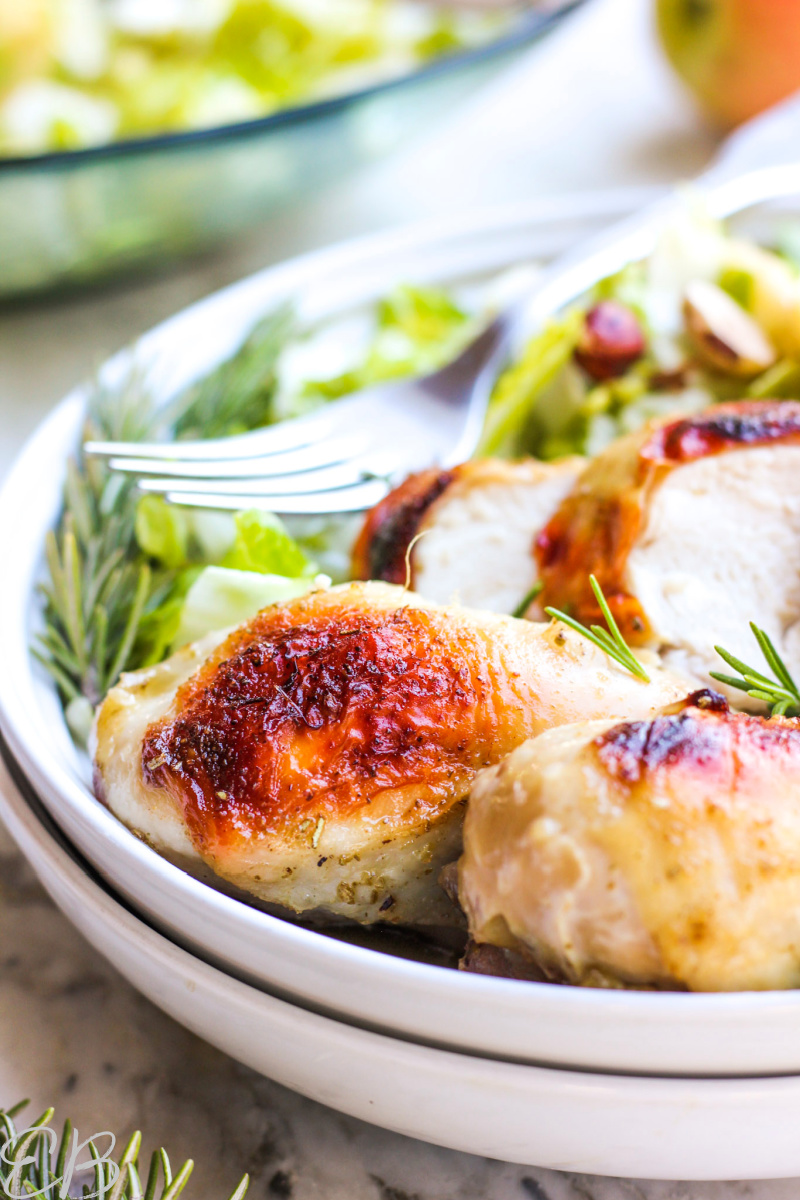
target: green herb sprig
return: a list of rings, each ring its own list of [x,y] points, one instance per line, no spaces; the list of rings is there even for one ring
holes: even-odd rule
[[[608,632],[596,624],[588,628],[568,615],[551,607],[546,607],[545,611],[547,615],[562,622],[592,642],[618,663],[627,669],[636,677],[645,682],[650,682],[650,677],[627,644],[620,631],[595,575],[590,575],[590,583],[596,599],[608,626]]]
[[[46,550],[47,578],[41,589],[45,600],[44,627],[33,650],[57,683],[73,733],[83,740],[95,706],[135,657],[138,665],[148,660],[147,619],[169,599],[177,574],[142,551],[136,536],[136,515],[140,496],[134,482],[110,471],[103,460],[87,457],[80,448],[67,467],[63,510],[56,528],[48,536]],[[186,389],[161,411],[141,371],[133,368],[121,385],[98,384],[90,398],[82,440],[144,441],[181,436],[227,436],[272,422],[277,360],[294,329],[290,312],[283,307],[260,321],[234,354],[206,378]]]
[[[772,716],[800,716],[800,690],[768,635],[752,621],[750,627],[767,664],[774,674],[774,679],[748,665],[720,646],[715,646],[715,650],[726,663],[740,674],[736,677],[717,672],[710,672],[711,677],[717,681],[744,692],[752,698],[763,701],[770,706]]]
[[[8,1109],[0,1111],[0,1195],[6,1198],[16,1198],[27,1195],[40,1197],[44,1200],[61,1200],[64,1187],[63,1181],[69,1155],[76,1139],[73,1124],[68,1120],[64,1123],[60,1139],[54,1140],[50,1126],[55,1110],[50,1108],[28,1126],[18,1129],[14,1120],[29,1102],[23,1101]],[[117,1162],[119,1173],[115,1180],[110,1164],[104,1160],[93,1142],[89,1142],[88,1151],[93,1164],[91,1182],[83,1184],[81,1193],[71,1190],[70,1196],[97,1197],[101,1200],[178,1200],[194,1168],[193,1160],[187,1160],[177,1173],[173,1174],[167,1152],[162,1148],[152,1154],[144,1187],[137,1168],[142,1136],[137,1130],[129,1140]],[[250,1179],[245,1174],[228,1200],[244,1200]]]
[[[541,594],[544,585],[542,581],[537,581],[525,595],[511,615],[516,618],[524,618],[528,609],[535,599]]]

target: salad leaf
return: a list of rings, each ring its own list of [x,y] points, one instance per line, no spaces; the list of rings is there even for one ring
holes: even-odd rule
[[[165,567],[175,569],[184,565],[188,558],[188,546],[189,534],[187,520],[183,510],[167,502],[162,496],[147,493],[138,501],[135,517],[135,533],[137,542],[142,552]]]
[[[313,574],[316,569],[276,515],[259,510],[248,510],[235,515],[236,536],[233,546],[224,559],[222,565],[230,570],[297,579],[307,577]]]
[[[158,505],[140,503],[136,521],[143,526],[144,539],[136,533],[143,551],[174,570],[163,573],[160,590],[154,587],[139,625],[131,660],[138,666],[151,665],[162,660],[170,652],[212,630],[238,624],[269,604],[299,595],[309,589],[316,568],[275,515],[254,509],[236,514],[233,521],[234,538],[232,547],[229,542],[220,558],[202,558],[202,542],[190,531],[191,517],[159,498],[146,496],[147,501],[158,499]],[[201,561],[189,562],[189,551],[201,552]]]
[[[176,638],[186,595],[202,570],[202,566],[194,565],[175,573],[163,573],[159,585],[154,586],[141,616],[129,662],[129,670],[156,664],[164,659],[171,650]]]
[[[208,566],[197,575],[181,605],[172,640],[172,649],[176,649],[213,631],[237,625],[251,618],[263,608],[304,594],[313,586],[310,577],[289,578],[279,575],[232,569],[218,566]]]
[[[404,284],[378,305],[376,333],[362,363],[339,375],[328,379],[307,381],[303,390],[304,396],[332,400],[389,380],[424,374],[435,370],[455,356],[468,339],[472,326],[468,314],[458,307],[451,295],[443,289],[412,287]]]
[[[571,360],[583,327],[584,313],[576,308],[551,321],[529,341],[520,359],[505,370],[497,382],[488,410],[482,438],[477,451],[477,456],[520,453],[529,448],[524,441],[525,427],[534,415],[537,403]]]

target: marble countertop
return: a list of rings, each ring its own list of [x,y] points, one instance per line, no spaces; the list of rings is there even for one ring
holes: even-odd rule
[[[32,1111],[53,1104],[87,1133],[110,1127],[121,1136],[141,1127],[148,1152],[158,1139],[176,1162],[192,1155],[198,1164],[187,1194],[202,1200],[224,1200],[243,1170],[251,1172],[253,1200],[721,1200],[795,1200],[797,1181],[745,1184],[642,1183],[562,1175],[453,1153],[380,1131],[302,1099],[243,1068],[181,1029],[136,993],[81,938],[48,900],[6,835],[0,828],[0,1105],[30,1095]],[[414,145],[387,162],[276,220],[244,243],[159,279],[141,282],[100,295],[0,309],[0,477],[29,431],[68,388],[111,352],[173,311],[246,273],[312,246],[415,218],[572,189],[665,182],[690,176],[704,165],[715,143],[665,69],[653,44],[647,0],[595,0],[579,17]]]

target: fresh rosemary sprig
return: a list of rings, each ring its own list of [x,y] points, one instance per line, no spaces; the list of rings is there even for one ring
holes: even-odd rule
[[[544,586],[542,581],[537,581],[525,595],[517,607],[516,607],[511,615],[516,618],[523,618],[528,609],[534,600],[539,596],[542,591]]]
[[[119,1173],[116,1178],[109,1162],[104,1159],[92,1141],[87,1147],[93,1165],[91,1182],[83,1183],[80,1193],[74,1189],[79,1180],[64,1179],[79,1136],[68,1119],[64,1124],[61,1137],[57,1139],[49,1126],[55,1111],[51,1107],[29,1126],[18,1129],[14,1120],[29,1102],[23,1101],[10,1108],[0,1111],[0,1194],[8,1200],[22,1200],[26,1197],[40,1197],[44,1200],[63,1200],[64,1196],[96,1197],[100,1200],[177,1200],[193,1170],[193,1160],[188,1160],[174,1176],[168,1156],[163,1148],[153,1153],[144,1187],[139,1174],[138,1159],[142,1140],[140,1132],[134,1133],[117,1162]],[[229,1200],[244,1200],[250,1179],[244,1174]]]
[[[146,632],[146,618],[170,597],[176,574],[142,552],[136,539],[135,524],[139,494],[134,483],[109,471],[103,460],[86,457],[80,449],[67,468],[63,510],[56,529],[49,534],[46,549],[47,581],[41,586],[45,601],[44,628],[33,651],[55,679],[72,729],[79,738],[85,735],[93,708],[130,664],[135,647],[139,662],[147,659],[147,648],[136,644]],[[272,420],[277,360],[292,331],[292,316],[284,307],[261,321],[234,355],[202,381],[188,388],[160,412],[142,372],[134,368],[120,386],[98,384],[89,402],[83,439],[138,441],[184,436],[223,436],[268,424]]]
[[[756,669],[746,664],[720,646],[715,646],[715,650],[726,663],[740,674],[736,677],[717,672],[709,672],[712,678],[733,688],[744,692],[752,698],[764,701],[770,706],[772,716],[800,716],[800,690],[768,635],[752,621],[750,627],[767,664],[776,677],[772,679]]]
[[[547,615],[562,622],[591,641],[618,663],[627,669],[635,676],[645,682],[650,682],[650,678],[642,665],[636,658],[623,638],[600,586],[594,575],[590,575],[590,584],[609,629],[610,633],[595,624],[588,628],[565,613],[550,607],[544,608]]]
[[[295,324],[294,315],[289,305],[284,305],[258,322],[233,357],[225,361],[208,375],[186,390],[164,413],[170,434],[180,440],[206,439],[230,436],[266,425],[275,419],[273,407],[277,384],[276,370],[279,357],[294,332]]]

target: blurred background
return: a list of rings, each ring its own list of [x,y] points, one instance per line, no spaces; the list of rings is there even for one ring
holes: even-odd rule
[[[0,377],[0,472],[40,415],[109,353],[192,300],[267,264],[331,241],[427,217],[593,189],[653,188],[691,176],[704,166],[721,134],[722,123],[702,109],[668,64],[657,34],[653,0],[589,0],[576,4],[538,4],[502,11],[427,13],[419,0],[405,2],[418,16],[369,41],[356,0],[294,0],[295,7],[331,22],[337,10],[345,15],[316,54],[287,56],[285,39],[256,76],[246,54],[254,43],[252,29],[237,30],[226,69],[260,85],[221,85],[219,64],[181,60],[170,25],[218,18],[211,0],[118,0],[116,8],[129,36],[119,87],[113,80],[90,11],[110,1],[84,0],[69,31],[71,74],[40,47],[47,0],[1,0],[0,69],[6,100],[0,111]],[[128,85],[127,75],[143,69],[137,55],[136,12],[145,23],[159,15],[165,26],[157,61],[167,78],[145,96],[146,76]],[[766,14],[766,0],[671,0],[695,45],[707,26],[696,17],[704,5]],[[222,119],[239,124],[222,137],[202,131]],[[155,249],[156,271],[129,273]],[[71,290],[97,276],[104,280],[100,288]],[[169,136],[151,140],[159,120]],[[92,81],[104,56],[106,75]]]

